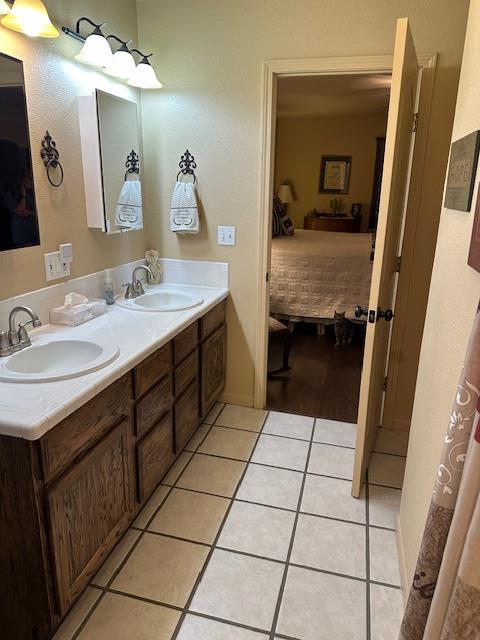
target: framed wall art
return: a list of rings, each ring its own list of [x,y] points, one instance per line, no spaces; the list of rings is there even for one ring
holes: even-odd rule
[[[349,185],[351,165],[351,156],[329,155],[323,155],[321,158],[321,163],[319,193],[332,194],[347,194],[349,190]]]
[[[470,210],[479,152],[479,131],[476,131],[452,143],[447,177],[447,181],[444,204],[446,208],[462,211],[468,211]]]
[[[480,190],[477,195],[477,199],[473,225],[468,260],[468,265],[475,269],[476,271],[480,272]]]

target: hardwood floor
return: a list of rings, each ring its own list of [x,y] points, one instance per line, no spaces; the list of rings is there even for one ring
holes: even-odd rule
[[[363,327],[358,327],[354,342],[351,346],[344,348],[334,348],[333,327],[327,327],[326,336],[316,336],[316,326],[300,324],[295,327],[290,358],[291,371],[272,377],[268,382],[267,407],[272,410],[294,413],[348,422],[357,422],[358,402],[364,346]],[[277,368],[281,358],[280,350],[276,346],[269,349],[269,370]]]

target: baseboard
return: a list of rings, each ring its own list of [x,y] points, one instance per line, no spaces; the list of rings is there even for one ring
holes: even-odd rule
[[[226,403],[231,404],[249,407],[253,407],[254,403],[253,396],[249,396],[247,395],[230,393],[226,392],[221,394],[219,401]]]
[[[399,514],[397,514],[396,519],[396,526],[395,530],[396,536],[397,551],[399,560],[401,587],[404,603],[405,606],[408,599],[409,591],[410,587],[409,582],[407,575],[404,547]]]

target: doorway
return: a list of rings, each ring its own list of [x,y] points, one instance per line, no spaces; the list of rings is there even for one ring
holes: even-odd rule
[[[273,216],[269,286],[270,290],[267,409],[303,414],[338,421],[356,423],[364,346],[366,318],[355,317],[355,306],[368,306],[389,102],[391,74],[366,73],[279,77],[277,85]],[[290,347],[288,369],[282,366],[284,349]],[[285,219],[293,223],[285,228]]]
[[[425,161],[429,111],[432,100],[436,59],[434,55],[416,56],[407,18],[397,20],[397,29],[393,56],[355,57],[349,58],[270,61],[264,64],[264,77],[262,139],[263,155],[261,189],[261,209],[265,214],[259,218],[259,243],[260,263],[265,268],[258,273],[259,306],[255,366],[255,407],[265,407],[267,392],[268,329],[269,307],[269,273],[272,212],[271,195],[274,191],[274,174],[277,84],[280,78],[291,76],[392,73],[392,88],[385,154],[388,177],[382,188],[383,209],[377,234],[374,267],[369,307],[362,310],[368,315],[366,346],[361,383],[353,489],[353,495],[359,496],[377,431],[382,424],[382,409],[390,394],[395,394],[396,386],[384,393],[385,379],[385,364],[390,362],[389,340],[395,343],[395,328],[392,335],[384,322],[390,313],[388,305],[393,305],[397,284],[403,280],[409,287],[412,263],[411,250],[404,245],[408,238],[407,228],[414,229],[421,189],[421,178]],[[425,120],[421,119],[414,148],[411,141],[417,99],[420,112],[425,114]],[[398,247],[403,248],[407,258],[404,265],[402,256],[402,274],[398,282],[396,272]],[[398,310],[399,319],[394,323],[401,327],[404,317],[409,313],[404,297],[400,296],[404,308]],[[413,167],[409,190],[407,189],[410,167]],[[386,224],[389,218],[394,224]],[[417,82],[420,74],[421,84]]]

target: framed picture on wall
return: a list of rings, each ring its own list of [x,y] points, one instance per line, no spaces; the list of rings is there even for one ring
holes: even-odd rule
[[[480,272],[480,189],[477,198],[476,207],[474,217],[474,221],[472,231],[471,240],[468,258],[468,265],[475,269],[476,271]]]
[[[471,207],[471,203],[479,153],[479,131],[476,131],[452,143],[448,171],[444,205],[447,208],[462,211],[469,211]]]
[[[329,155],[323,155],[321,158],[321,163],[319,193],[332,194],[347,194],[349,190],[349,185],[351,165],[351,156]]]

